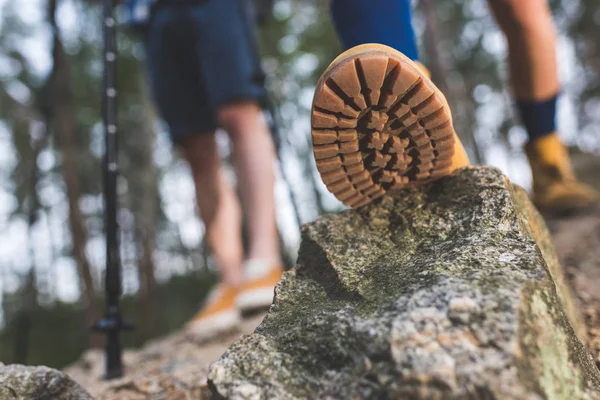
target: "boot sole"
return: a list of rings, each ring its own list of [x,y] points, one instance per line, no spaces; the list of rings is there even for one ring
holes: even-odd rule
[[[329,190],[341,201],[350,207],[358,207],[368,203],[392,190],[419,186],[451,173],[456,140],[450,111],[443,95],[423,72],[409,59],[400,53],[380,45],[369,45],[360,50],[351,50],[334,61],[321,78],[316,89],[312,107],[312,135],[314,156],[323,181]]]

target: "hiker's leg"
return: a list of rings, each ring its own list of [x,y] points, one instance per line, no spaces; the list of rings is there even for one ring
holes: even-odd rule
[[[206,239],[222,275],[223,282],[230,286],[240,286],[243,276],[241,267],[243,255],[243,249],[241,237],[241,212],[237,198],[231,187],[223,178],[221,171],[219,158],[213,132],[189,137],[180,143],[183,154],[190,166],[195,186],[198,208],[206,229]]]
[[[344,47],[349,48],[335,59],[323,74],[317,86],[313,103],[312,122],[313,146],[318,169],[327,187],[339,200],[352,207],[359,207],[388,192],[407,186],[414,186],[445,175],[469,164],[467,154],[453,128],[450,109],[443,95],[430,80],[429,71],[419,62],[409,0],[332,0],[330,4],[332,17]],[[431,132],[438,129],[435,139],[427,143],[424,125]],[[353,127],[367,137],[371,137],[370,142],[359,141]],[[369,171],[365,170],[363,165],[368,165]]]
[[[197,203],[201,217],[205,225],[207,241],[221,274],[221,284],[217,285],[207,297],[202,307],[190,320],[186,325],[186,330],[195,337],[204,339],[233,328],[240,322],[240,313],[236,306],[236,299],[243,285],[244,275],[242,266],[243,252],[241,233],[241,212],[237,198],[232,189],[223,178],[220,166],[220,161],[213,132],[188,137],[179,142],[183,153],[191,168],[195,186]]]
[[[577,181],[566,149],[556,133],[556,118],[557,98],[560,88],[558,73],[556,51],[556,32],[547,0],[488,0],[495,16],[508,41],[510,74],[517,107],[529,137],[525,150],[531,167],[533,180],[533,200],[540,209],[551,212],[563,212],[586,207],[597,200],[598,194],[589,187]]]
[[[489,4],[500,27],[507,37],[509,52],[509,65],[513,90],[517,100],[538,101],[546,100],[554,96],[559,92],[560,87],[558,76],[556,53],[556,32],[547,0],[489,0]]]
[[[221,107],[217,114],[219,122],[229,134],[233,147],[233,161],[238,182],[238,186],[248,226],[250,243],[248,258],[266,260],[276,263],[280,262],[279,245],[275,216],[274,183],[274,167],[275,155],[273,141],[264,117],[256,101],[241,101]]]
[[[410,1],[406,0],[330,0],[330,8],[334,24],[344,48],[348,49],[361,44],[372,43],[383,44],[394,48],[413,60],[418,60],[417,45],[413,28]]]
[[[489,0],[489,3],[499,25],[507,37],[509,53],[509,67],[513,92],[520,115],[531,140],[554,133],[556,129],[556,104],[560,86],[558,75],[556,52],[556,32],[547,0]]]
[[[219,160],[215,144],[214,132],[217,126],[206,92],[199,78],[199,66],[194,51],[195,40],[190,35],[190,29],[198,26],[197,21],[189,16],[201,9],[200,5],[161,2],[155,10],[146,36],[147,64],[152,91],[160,114],[169,126],[170,135],[174,143],[180,147],[191,169],[194,180],[200,214],[206,226],[207,240],[225,282],[234,285],[239,284],[242,275],[241,268],[242,249],[240,228],[241,224],[241,217],[239,209],[231,190],[222,179],[219,167]]]
[[[198,48],[198,56],[205,86],[218,124],[226,130],[231,138],[233,149],[233,159],[241,201],[249,231],[249,259],[261,259],[278,266],[280,262],[278,237],[275,220],[274,187],[274,168],[275,153],[271,135],[258,103],[264,97],[264,83],[262,78],[255,40],[254,20],[250,16],[245,6],[248,2],[237,0],[221,0],[206,3],[212,10],[213,18],[202,26],[201,36],[218,39],[204,40]]]

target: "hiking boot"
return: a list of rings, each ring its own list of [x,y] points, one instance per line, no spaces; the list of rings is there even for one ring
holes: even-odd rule
[[[236,306],[236,298],[239,293],[239,288],[220,284],[212,291],[203,307],[192,319],[186,326],[186,331],[196,339],[209,339],[216,336],[221,333],[232,331],[240,324],[241,320],[240,313]]]
[[[274,295],[274,289],[276,285],[281,279],[283,271],[281,265],[261,260],[250,260],[245,263],[245,282],[238,296],[236,301],[238,308],[243,312],[249,312],[270,307],[273,301]]]
[[[326,186],[340,201],[352,207],[359,207],[393,190],[419,186],[449,174],[457,168],[470,165],[465,151],[453,128],[451,112],[444,96],[431,81],[426,70],[393,48],[377,44],[368,44],[355,47],[343,53],[332,62],[318,82],[312,105],[312,129],[313,149],[318,169]]]
[[[533,192],[532,199],[534,203],[542,212],[554,214],[563,214],[587,208],[599,200],[599,193],[587,185],[578,181],[574,173],[567,150],[556,134],[552,134],[532,141],[525,146],[525,151],[531,167],[533,182]]]

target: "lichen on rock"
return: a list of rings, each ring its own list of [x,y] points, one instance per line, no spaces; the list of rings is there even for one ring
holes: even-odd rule
[[[47,367],[34,367],[19,365],[2,365],[0,362],[0,399],[7,400],[92,400],[91,395],[76,383],[63,372]]]
[[[215,398],[248,399],[352,398],[447,399],[599,399],[600,374],[578,337],[581,319],[568,291],[545,226],[522,189],[513,185],[497,169],[481,167],[465,169],[422,188],[404,190],[358,209],[321,217],[304,228],[298,262],[277,287],[274,305],[257,331],[238,340],[210,369],[209,385]]]

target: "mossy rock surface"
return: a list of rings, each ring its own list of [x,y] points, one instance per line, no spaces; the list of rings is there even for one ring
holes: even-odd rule
[[[5,400],[92,400],[92,396],[63,372],[50,368],[42,366],[34,367],[14,364],[5,366],[0,363],[0,399]]]
[[[581,319],[568,290],[545,225],[529,201],[524,190],[511,184],[497,169],[483,167],[465,169],[422,188],[402,191],[362,208],[324,216],[305,226],[297,266],[287,273],[276,289],[275,301],[263,323],[253,333],[238,340],[210,369],[209,385],[215,398],[249,399],[600,399],[600,373],[579,339],[583,334]]]

